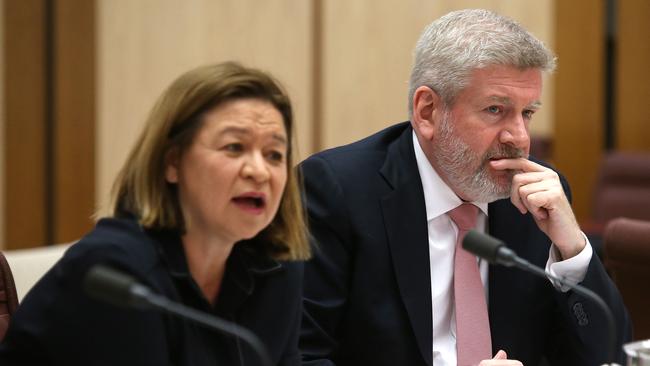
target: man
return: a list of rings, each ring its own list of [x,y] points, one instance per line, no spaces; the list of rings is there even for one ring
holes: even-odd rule
[[[510,268],[489,266],[456,246],[470,226],[505,241],[519,255],[553,273],[590,288],[604,298],[614,313],[617,326],[615,359],[623,361],[621,346],[631,332],[628,317],[619,295],[578,226],[567,198],[570,194],[564,178],[529,156],[529,122],[539,108],[543,73],[555,69],[555,57],[542,43],[515,22],[486,10],[465,10],[449,13],[428,26],[417,43],[409,93],[410,121],[395,125],[358,142],[317,154],[302,162],[310,224],[316,255],[305,267],[304,312],[301,346],[307,365],[500,365],[539,365],[545,358],[551,365],[597,365],[608,361],[607,324],[598,306],[566,288],[557,288],[548,280]]]

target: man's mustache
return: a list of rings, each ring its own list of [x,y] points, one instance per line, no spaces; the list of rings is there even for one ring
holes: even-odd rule
[[[506,159],[525,158],[528,156],[523,149],[519,149],[509,145],[500,145],[490,150],[485,154],[484,161],[486,162],[493,159]]]

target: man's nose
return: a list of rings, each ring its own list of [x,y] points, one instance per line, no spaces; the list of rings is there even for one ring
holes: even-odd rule
[[[512,119],[501,132],[500,137],[500,142],[506,144],[512,145],[514,147],[527,150],[529,147],[530,141],[530,137],[528,127],[525,120],[523,116],[520,115]]]

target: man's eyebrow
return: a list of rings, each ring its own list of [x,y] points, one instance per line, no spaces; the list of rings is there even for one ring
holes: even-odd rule
[[[507,97],[499,96],[491,96],[488,98],[491,102],[492,101],[507,105],[511,105],[513,104],[511,99]],[[542,104],[541,101],[537,100],[527,106],[527,108],[533,109],[537,109],[541,108]]]
[[[529,104],[528,108],[535,109],[540,109],[542,105],[542,102],[540,101],[534,101],[533,103]]]
[[[488,100],[496,102],[507,105],[511,105],[512,103],[511,99],[507,97],[493,95],[488,98]]]

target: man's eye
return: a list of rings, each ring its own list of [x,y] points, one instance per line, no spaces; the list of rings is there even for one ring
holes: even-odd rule
[[[531,120],[533,116],[535,112],[536,111],[531,110],[527,110],[522,113],[524,117],[525,118]]]
[[[502,110],[497,106],[491,106],[487,108],[487,111],[493,114],[496,114],[500,112]]]

